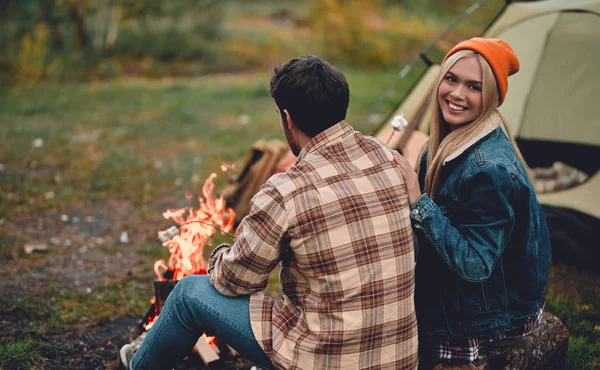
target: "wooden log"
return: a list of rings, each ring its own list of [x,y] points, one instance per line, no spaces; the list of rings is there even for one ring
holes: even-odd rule
[[[205,333],[199,339],[194,347],[195,350],[205,364],[208,364],[215,361],[219,360],[220,356],[218,354],[211,345],[207,342]]]
[[[565,364],[565,358],[568,347],[568,330],[564,324],[555,316],[549,313],[545,312],[540,326],[522,340],[505,347],[493,347],[482,354],[474,364],[479,370],[512,369],[527,369],[531,370],[544,369],[563,369]]]

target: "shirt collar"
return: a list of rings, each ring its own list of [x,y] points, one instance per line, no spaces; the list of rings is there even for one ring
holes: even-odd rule
[[[354,131],[352,127],[344,120],[343,120],[321,132],[312,138],[302,149],[297,158],[296,163],[300,162],[309,153],[317,150],[321,147],[338,139],[346,134]]]
[[[484,126],[477,136],[474,137],[470,140],[455,150],[449,155],[444,159],[443,164],[444,165],[458,157],[468,149],[486,136],[492,132],[501,125],[502,121],[498,113],[494,111],[491,116],[486,119],[482,124]]]

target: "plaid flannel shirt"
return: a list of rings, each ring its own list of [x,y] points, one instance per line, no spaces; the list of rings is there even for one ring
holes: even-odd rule
[[[285,173],[272,176],[253,199],[250,213],[238,226],[235,243],[214,253],[209,263],[210,282],[225,296],[250,295],[250,314],[254,335],[275,366],[290,369],[411,369],[417,368],[418,356],[417,326],[413,303],[415,262],[408,201],[404,181],[389,149],[376,139],[360,134],[343,121],[314,137],[302,150],[295,165]],[[259,292],[266,287],[269,274],[281,262],[281,296],[275,300]]]
[[[439,344],[436,348],[436,358],[442,362],[465,363],[470,363],[477,360],[482,346],[491,344],[505,340],[518,340],[532,333],[541,323],[543,316],[543,307],[537,313],[536,318],[510,330],[493,335],[478,337],[451,340]]]

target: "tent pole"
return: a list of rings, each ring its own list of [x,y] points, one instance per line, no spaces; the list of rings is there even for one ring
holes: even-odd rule
[[[482,32],[481,35],[485,35],[489,29],[497,20],[500,17],[504,14],[508,6],[511,4],[512,0],[506,0],[505,3],[502,8],[492,19],[485,28]]]

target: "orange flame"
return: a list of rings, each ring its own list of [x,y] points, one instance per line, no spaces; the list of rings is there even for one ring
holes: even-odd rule
[[[158,280],[165,280],[164,273],[170,269],[173,273],[173,280],[179,280],[188,274],[205,274],[207,266],[203,256],[204,246],[208,243],[211,236],[217,231],[226,233],[233,228],[235,220],[235,212],[230,208],[226,208],[226,203],[224,199],[213,195],[215,173],[212,173],[205,182],[202,189],[203,198],[199,197],[199,208],[186,207],[178,209],[170,209],[164,212],[163,216],[167,219],[171,219],[179,225],[179,234],[164,242],[163,246],[169,249],[171,253],[168,263],[163,260],[156,261],[154,267]],[[159,237],[165,231],[159,232]],[[189,193],[186,197],[191,200]]]
[[[173,280],[179,280],[188,274],[206,274],[206,263],[203,257],[203,250],[212,235],[217,231],[227,233],[233,228],[235,220],[235,213],[231,208],[227,208],[224,198],[213,196],[215,173],[212,173],[203,185],[202,192],[204,198],[198,197],[199,208],[186,207],[179,209],[169,209],[163,213],[164,218],[172,220],[178,224],[179,228],[163,230],[158,233],[159,239],[165,240],[162,245],[172,253],[167,264],[163,259],[155,261],[154,268],[158,280],[164,281],[166,272],[173,271]],[[154,297],[151,302],[155,308],[154,315],[148,318],[144,327],[147,331],[153,326],[159,316]],[[215,346],[215,336],[204,336],[208,344]],[[187,199],[191,200],[191,195],[186,194]]]

